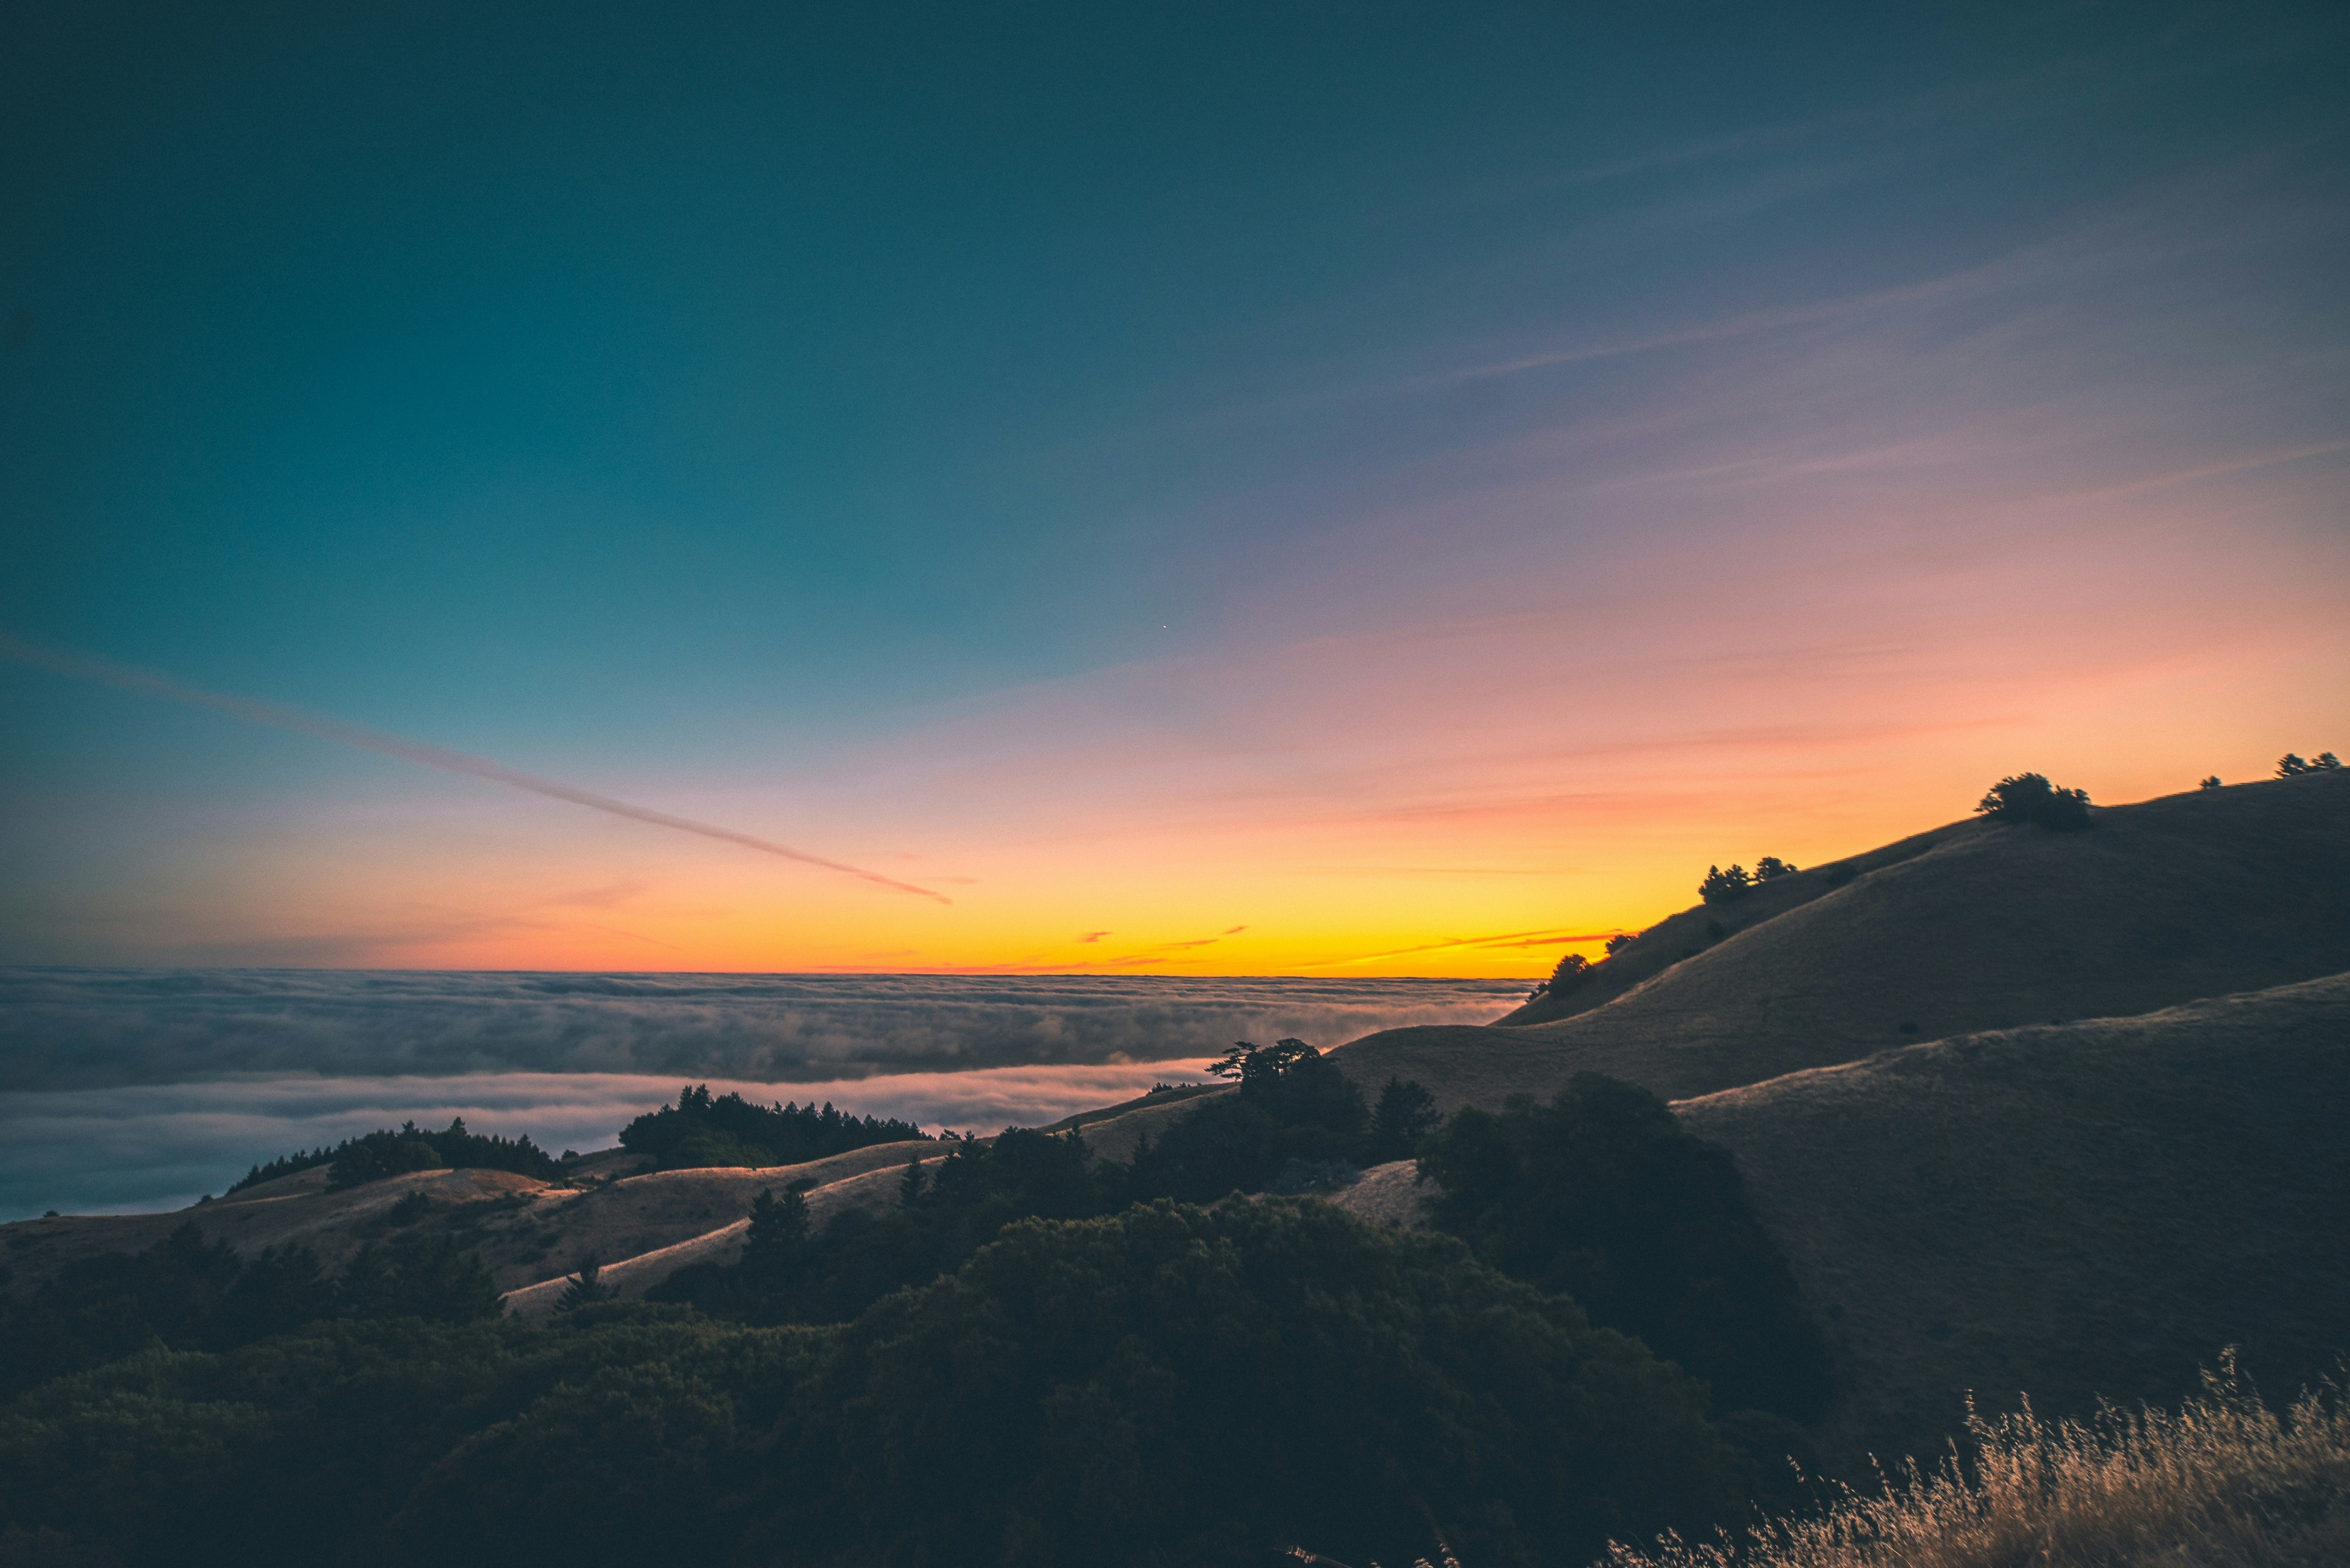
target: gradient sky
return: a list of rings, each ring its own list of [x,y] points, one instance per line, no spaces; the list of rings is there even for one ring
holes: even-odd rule
[[[1709,862],[1830,858],[1962,815],[1993,777],[2031,767],[2119,803],[2350,742],[2350,13],[2337,5],[1800,6],[11,6],[0,52],[0,624],[21,656],[0,663],[0,961],[14,963],[1522,975],[1689,903]],[[951,902],[75,674],[83,655],[452,752],[941,892]]]

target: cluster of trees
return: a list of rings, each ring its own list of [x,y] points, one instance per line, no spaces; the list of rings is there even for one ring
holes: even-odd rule
[[[0,1297],[0,1397],[8,1397],[56,1377],[97,1366],[156,1345],[173,1350],[228,1350],[326,1318],[384,1319],[404,1317],[452,1323],[495,1316],[502,1311],[497,1293],[475,1253],[461,1251],[452,1237],[389,1251],[364,1245],[338,1276],[330,1276],[308,1247],[271,1248],[246,1258],[224,1242],[209,1241],[192,1220],[141,1252],[102,1254],[72,1262],[33,1292]]]
[[[1741,865],[1735,863],[1726,870],[1715,866],[1710,866],[1699,887],[1702,901],[1708,904],[1726,903],[1742,898],[1759,885],[1795,872],[1800,868],[1774,856],[1765,856],[1759,860],[1753,872],[1750,873]]]
[[[944,1158],[908,1164],[896,1210],[879,1215],[845,1210],[819,1232],[798,1189],[761,1195],[741,1263],[683,1269],[652,1293],[717,1316],[764,1324],[847,1322],[892,1293],[952,1271],[1023,1218],[1073,1220],[1111,1215],[1152,1199],[1208,1200],[1219,1192],[1305,1190],[1346,1180],[1358,1163],[1418,1152],[1419,1175],[1441,1186],[1436,1219],[1488,1265],[1552,1293],[1572,1297],[1601,1325],[1635,1337],[1710,1385],[1717,1407],[1785,1449],[1798,1424],[1815,1420],[1832,1393],[1824,1343],[1800,1310],[1792,1274],[1751,1208],[1728,1152],[1688,1136],[1653,1094],[1596,1075],[1581,1075],[1548,1106],[1515,1099],[1499,1115],[1464,1108],[1441,1125],[1421,1086],[1390,1079],[1375,1114],[1333,1061],[1297,1040],[1240,1045],[1212,1070],[1238,1080],[1241,1092],[1204,1100],[1127,1163],[1091,1159],[1081,1135],[1010,1129],[989,1145],[952,1141]]]
[[[1418,1162],[1420,1176],[1441,1185],[1434,1216],[1441,1228],[1463,1240],[1480,1261],[1551,1293],[1571,1296],[1599,1324],[1632,1335],[1710,1384],[1718,1410],[1762,1412],[1805,1425],[1818,1418],[1833,1391],[1824,1342],[1800,1310],[1793,1274],[1752,1210],[1729,1152],[1684,1132],[1663,1102],[1643,1088],[1586,1072],[1547,1105],[1517,1096],[1498,1115],[1464,1107],[1425,1144]]]
[[[2338,771],[2343,764],[2332,752],[2323,752],[2312,760],[2305,761],[2296,754],[2289,753],[2280,759],[2275,776],[2282,777],[2296,776],[2306,774]]]
[[[764,1191],[754,1205],[743,1259],[735,1265],[700,1264],[681,1269],[652,1292],[653,1299],[690,1303],[709,1314],[757,1324],[835,1323],[850,1319],[892,1291],[923,1283],[955,1268],[1018,1220],[1072,1220],[1113,1215],[1138,1202],[1164,1199],[1206,1201],[1236,1191],[1300,1193],[1346,1184],[1367,1164],[1409,1158],[1439,1123],[1432,1097],[1419,1085],[1391,1078],[1374,1110],[1336,1065],[1310,1045],[1294,1039],[1262,1047],[1243,1042],[1209,1071],[1237,1080],[1238,1093],[1210,1096],[1180,1118],[1155,1143],[1144,1138],[1130,1161],[1095,1160],[1079,1130],[1059,1135],[1014,1127],[989,1142],[949,1138],[943,1158],[909,1159],[895,1208],[883,1213],[845,1209],[817,1231],[800,1188]]]
[[[1356,1561],[1435,1558],[1438,1538],[1471,1562],[1584,1561],[1615,1540],[1733,1522],[1751,1500],[1783,1504],[1783,1461],[1828,1396],[1825,1355],[1723,1151],[1689,1137],[1644,1090],[1586,1074],[1552,1102],[1439,1118],[1424,1089],[1391,1077],[1373,1107],[1332,1061],[1301,1041],[1238,1045],[1211,1069],[1237,1089],[1203,1098],[1127,1163],[1092,1159],[1082,1137],[1017,1129],[909,1161],[894,1209],[813,1223],[802,1184],[760,1196],[740,1264],[683,1269],[645,1302],[616,1302],[586,1267],[548,1328],[501,1320],[487,1274],[451,1240],[361,1253],[336,1278],[298,1248],[242,1257],[188,1225],[146,1252],[77,1262],[0,1316],[0,1511],[57,1561],[302,1563],[705,1560],[1260,1563],[1299,1542]],[[1441,1189],[1436,1237],[1366,1227],[1331,1206],[1237,1195],[1342,1181],[1359,1165],[1413,1155]],[[741,1115],[695,1091],[631,1128]],[[794,1111],[844,1136],[884,1123]]]
[[[231,1194],[272,1179],[321,1165],[331,1166],[329,1187],[342,1189],[414,1171],[444,1168],[486,1168],[515,1172],[545,1181],[561,1178],[561,1163],[540,1148],[526,1136],[515,1138],[471,1134],[459,1116],[443,1131],[427,1131],[411,1120],[396,1130],[381,1129],[305,1154],[298,1152],[254,1166],[246,1177],[226,1189]]]
[[[828,1101],[822,1107],[787,1104],[762,1106],[733,1092],[713,1098],[706,1085],[684,1087],[677,1104],[636,1117],[619,1134],[621,1147],[650,1158],[658,1168],[757,1168],[800,1163],[877,1144],[923,1139],[929,1137],[910,1122],[840,1113]]]
[[[1355,1562],[1434,1558],[1439,1535],[1470,1563],[1585,1562],[1619,1541],[1737,1521],[1771,1474],[1709,1418],[1703,1386],[1575,1307],[1477,1262],[1459,1241],[1370,1228],[1325,1204],[1235,1200],[1206,1210],[1163,1201],[1087,1220],[1024,1220],[944,1278],[881,1299],[849,1324],[825,1328],[718,1323],[680,1305],[603,1302],[549,1325],[333,1318],[230,1352],[151,1350],[20,1397],[0,1419],[0,1513],[56,1560],[146,1564],[445,1563],[715,1562],[1263,1564],[1301,1542]]]
[[[2080,831],[2090,827],[2089,797],[2085,790],[2055,787],[2044,774],[2026,773],[2000,779],[1974,808],[1978,814],[2008,826],[2035,825],[2055,831]]]
[[[1362,1167],[1409,1158],[1438,1120],[1432,1097],[1419,1084],[1390,1076],[1374,1108],[1336,1063],[1302,1041],[1285,1038],[1266,1048],[1242,1042],[1207,1071],[1237,1082],[1238,1093],[1210,1096],[1155,1141],[1140,1142],[1128,1169],[1128,1196],[1136,1199],[1165,1197],[1204,1202],[1233,1190],[1295,1192],[1344,1184]]]

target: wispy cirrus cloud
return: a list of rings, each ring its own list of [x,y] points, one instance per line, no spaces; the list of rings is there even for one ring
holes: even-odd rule
[[[799,850],[768,839],[618,800],[483,758],[273,703],[212,691],[156,671],[44,642],[36,642],[0,630],[0,657],[68,676],[215,711],[247,723],[299,733],[450,773],[470,775],[628,819],[728,843],[838,873],[897,891],[951,904],[947,896],[871,871]]]

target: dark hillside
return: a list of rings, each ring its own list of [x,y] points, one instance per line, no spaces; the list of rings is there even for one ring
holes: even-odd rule
[[[1732,1151],[1756,1210],[1793,1268],[1807,1308],[1825,1329],[1846,1398],[1831,1428],[1846,1453],[1929,1454],[1956,1422],[1970,1389],[1987,1409],[2006,1408],[2025,1389],[2043,1415],[2086,1415],[2100,1397],[2121,1404],[2176,1401],[2230,1344],[2242,1346],[2244,1370],[2279,1404],[2350,1346],[2350,974],[2150,1014],[1957,1037],[1681,1103],[1673,1109],[1687,1131]]]
[[[2096,812],[2091,831],[2063,834],[1985,822],[1960,823],[1855,860],[1866,868],[1835,888],[1823,867],[1732,903],[1689,912],[1666,926],[1698,930],[1719,919],[1724,937],[1594,1009],[1544,1024],[1390,1030],[1340,1047],[1335,1056],[1358,1084],[1376,1086],[1392,1074],[1419,1080],[1445,1105],[1497,1104],[1513,1091],[1547,1098],[1580,1070],[1626,1078],[1669,1098],[1687,1098],[1956,1033],[2089,1017],[2129,1016],[2202,997],[2257,990],[2350,970],[2350,774],[2327,773],[2172,796]]]

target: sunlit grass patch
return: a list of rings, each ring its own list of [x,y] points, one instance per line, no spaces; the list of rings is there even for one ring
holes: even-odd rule
[[[1913,1461],[1873,1494],[1846,1489],[1820,1516],[1775,1521],[1708,1544],[1667,1538],[1647,1552],[1619,1544],[1610,1552],[1610,1568],[2308,1568],[2350,1563],[2350,1417],[2340,1385],[2327,1385],[2279,1415],[2237,1380],[2230,1366],[2178,1409],[2107,1410],[2093,1421],[2046,1423],[2026,1409],[1991,1421],[1970,1415],[1967,1441],[1929,1473]]]

